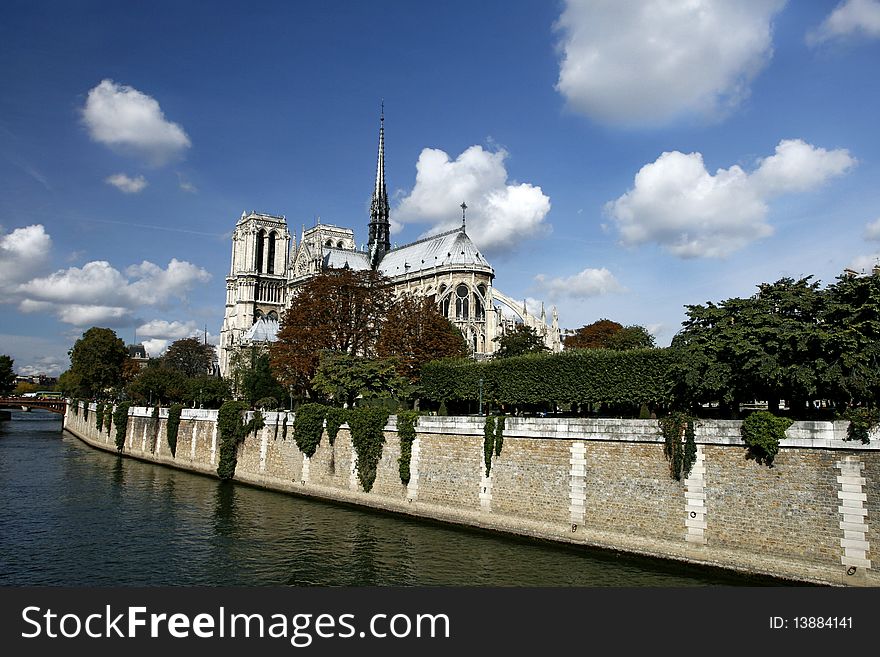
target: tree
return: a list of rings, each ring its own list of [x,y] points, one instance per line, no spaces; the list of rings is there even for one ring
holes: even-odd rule
[[[371,270],[359,271],[342,269],[329,271],[305,281],[284,316],[278,334],[278,340],[270,346],[270,363],[275,376],[284,386],[305,394],[311,389],[311,381],[317,371],[320,353],[327,350],[363,357],[372,357],[375,352],[375,343],[391,301],[387,279]]]
[[[15,387],[15,382],[16,376],[13,367],[14,361],[9,355],[0,355],[0,396],[6,396],[10,394]]]
[[[212,409],[220,407],[224,401],[231,399],[232,395],[229,381],[218,377],[204,375],[206,376],[189,378],[186,383],[186,394],[184,400],[187,404]]]
[[[144,404],[164,404],[179,403],[187,401],[189,380],[185,375],[178,371],[165,366],[160,362],[151,362],[126,388],[128,396],[136,402]]]
[[[495,339],[499,344],[499,348],[495,353],[493,357],[497,359],[506,358],[531,353],[538,353],[548,351],[541,336],[537,332],[534,328],[522,324],[518,324],[515,329],[502,335]]]
[[[836,401],[838,405],[860,405],[876,406],[880,397],[880,275],[876,274],[865,276],[843,275],[826,291],[826,300],[820,318],[828,336],[822,350],[829,363],[824,373],[823,382],[828,397]]]
[[[69,353],[71,364],[69,381],[77,386],[74,392],[76,397],[98,397],[103,395],[105,391],[119,385],[122,380],[122,365],[129,356],[124,343],[111,329],[92,327],[85,332],[82,337],[78,339]]]
[[[338,403],[345,402],[350,408],[357,397],[370,398],[392,397],[406,384],[406,380],[398,375],[395,362],[389,359],[370,359],[337,352],[325,352],[321,355],[318,370],[312,380],[313,389],[333,398]]]
[[[624,326],[616,322],[606,319],[601,319],[577,330],[575,334],[566,338],[564,344],[567,349],[582,349],[601,348],[622,351],[630,349],[651,348],[655,346],[654,338],[643,326],[637,325]]]
[[[609,348],[613,336],[624,328],[622,325],[616,322],[604,318],[590,324],[582,327],[575,332],[575,334],[566,338],[564,344],[567,349],[576,349]]]
[[[269,355],[264,353],[258,354],[251,351],[252,361],[251,366],[244,371],[241,380],[241,393],[252,407],[257,400],[268,397],[272,397],[279,401],[288,400],[288,391],[276,379],[271,369]]]
[[[694,402],[719,401],[732,404],[755,399],[766,400],[771,409],[778,408],[779,399],[790,399],[792,407],[800,408],[805,401],[819,394],[827,365],[824,352],[826,328],[821,321],[824,297],[818,283],[807,277],[796,281],[790,278],[759,286],[759,293],[749,299],[733,298],[714,304],[686,306],[688,318],[671,345],[684,351],[685,364],[675,378],[679,381],[678,395]]]
[[[204,344],[194,337],[174,341],[168,348],[162,358],[163,363],[168,367],[176,370],[188,377],[197,377],[206,375],[213,360],[214,350],[211,345]]]
[[[413,384],[418,382],[422,365],[428,361],[446,358],[457,358],[469,355],[468,347],[461,333],[447,318],[442,315],[430,298],[413,296],[406,294],[398,298],[391,306],[378,339],[376,350],[379,357],[396,359],[397,372]]]

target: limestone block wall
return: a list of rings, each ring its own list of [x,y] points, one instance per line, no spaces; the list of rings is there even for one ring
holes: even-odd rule
[[[807,581],[841,585],[880,586],[876,554],[880,540],[880,434],[867,445],[845,441],[846,422],[799,422],[791,426],[771,469],[748,458],[737,421],[699,421],[696,428],[697,460],[689,476],[680,482],[671,479],[657,422],[648,420],[507,418],[502,453],[493,457],[490,473],[486,475],[483,448],[483,417],[420,417],[412,450],[410,483],[404,486],[399,477],[400,445],[393,416],[384,430],[385,442],[372,491],[364,492],[355,474],[356,456],[347,424],[342,426],[332,446],[325,432],[314,456],[306,459],[293,441],[293,413],[265,413],[265,428],[248,436],[239,447],[235,480],[268,488],[550,540],[619,550]],[[167,409],[154,420],[151,409],[132,408],[128,417],[124,455],[215,476],[219,454],[216,411],[183,410],[175,455],[171,454],[166,435]],[[97,432],[93,403],[87,417],[67,411],[65,428],[95,447],[115,452],[115,427]]]

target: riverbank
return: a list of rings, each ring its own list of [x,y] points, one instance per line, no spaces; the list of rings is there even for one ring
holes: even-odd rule
[[[325,434],[312,459],[298,451],[290,430],[285,440],[282,421],[292,428],[292,414],[266,413],[266,426],[239,445],[236,480],[274,490],[370,507],[408,515],[576,545],[584,545],[800,581],[843,586],[877,586],[880,580],[871,566],[870,545],[878,545],[877,527],[868,521],[878,514],[880,455],[875,438],[869,446],[844,441],[846,423],[795,423],[771,468],[746,459],[737,421],[701,421],[697,429],[697,462],[689,479],[679,483],[670,478],[656,421],[508,418],[501,455],[494,457],[489,476],[485,473],[482,418],[421,417],[412,449],[410,484],[402,485],[398,471],[400,448],[393,416],[385,430],[385,444],[372,491],[364,493],[355,474],[355,453],[345,424],[331,446]],[[219,452],[215,411],[184,410],[173,457],[165,436],[166,411],[155,421],[149,408],[132,408],[128,420],[123,455],[215,476]],[[89,413],[66,413],[64,428],[91,446],[115,452],[115,427],[97,432],[93,404]]]

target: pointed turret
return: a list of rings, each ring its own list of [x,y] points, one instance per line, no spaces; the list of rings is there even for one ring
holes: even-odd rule
[[[380,124],[377,168],[375,184],[371,204],[369,230],[369,254],[372,267],[376,268],[386,252],[390,251],[390,227],[389,216],[390,210],[385,179],[384,156],[384,104],[380,116]]]

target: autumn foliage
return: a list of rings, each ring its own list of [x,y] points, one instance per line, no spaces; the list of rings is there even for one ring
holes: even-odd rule
[[[391,294],[387,279],[372,270],[360,271],[340,269],[326,272],[305,282],[285,314],[278,333],[278,340],[271,346],[270,359],[272,369],[279,382],[302,393],[310,389],[312,379],[317,372],[321,352],[331,351],[358,356],[374,356],[377,337],[391,303]]]

